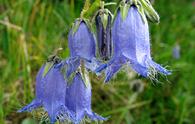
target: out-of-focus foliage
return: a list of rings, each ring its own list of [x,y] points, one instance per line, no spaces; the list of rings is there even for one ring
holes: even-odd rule
[[[161,18],[159,26],[150,22],[152,49],[152,55],[154,60],[165,65],[169,65],[168,69],[173,69],[173,74],[168,77],[169,82],[164,79],[159,79],[161,83],[156,83],[146,79],[136,80],[140,78],[130,71],[127,73],[123,71],[107,85],[103,84],[103,78],[98,77],[91,75],[93,90],[93,109],[98,113],[102,113],[103,116],[112,116],[104,123],[109,124],[134,123],[139,124],[164,123],[169,124],[181,123],[190,124],[195,122],[195,70],[195,13],[195,1],[191,0],[186,1],[184,0],[155,0],[154,7],[159,13]],[[25,113],[21,114],[16,113],[17,110],[31,101],[34,97],[35,77],[38,70],[49,55],[58,47],[62,47],[65,49],[61,54],[62,57],[67,57],[69,53],[67,45],[67,34],[71,24],[79,15],[84,3],[84,0],[0,0],[0,123],[14,124],[25,123],[36,123],[30,119],[33,115]],[[181,55],[179,59],[174,59],[172,52],[176,44],[180,45]],[[135,92],[141,85],[145,86],[139,92]],[[112,6],[110,11],[114,12],[116,6]]]

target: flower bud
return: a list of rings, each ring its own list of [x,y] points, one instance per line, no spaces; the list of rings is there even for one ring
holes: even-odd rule
[[[112,41],[111,34],[112,36],[111,29],[112,16],[111,13],[106,9],[100,9],[95,18],[96,26],[97,38],[97,42],[99,55],[101,60],[106,61],[110,59],[112,55]]]

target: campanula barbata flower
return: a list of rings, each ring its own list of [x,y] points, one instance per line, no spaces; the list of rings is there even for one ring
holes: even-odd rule
[[[84,74],[85,78],[88,78],[84,80],[86,81],[85,83],[82,77],[82,73],[81,72],[77,72],[71,84],[67,86],[66,91],[66,107],[68,108],[69,112],[71,115],[71,120],[76,124],[76,123],[80,123],[80,121],[86,117],[90,118],[92,120],[104,120],[106,119],[102,117],[93,112],[92,113],[91,104],[91,86],[90,84],[88,75]]]
[[[64,81],[64,77],[60,70],[60,66],[57,64],[50,68],[50,69],[46,75],[44,77],[43,74],[45,66],[45,65],[42,66],[37,75],[36,80],[36,97],[30,104],[19,110],[19,112],[26,112],[24,111],[30,112],[35,109],[39,107],[43,107],[44,109],[48,114],[51,123],[55,123],[56,119],[63,115],[67,114],[66,110],[67,110],[65,105],[66,91],[67,84],[65,80]]]
[[[117,13],[112,30],[112,34],[114,50],[114,54],[112,59],[106,64],[101,65],[96,71],[99,72],[106,68],[106,77],[105,82],[109,81],[114,74],[126,63],[134,70],[139,74],[145,77],[148,77],[154,79],[157,72],[166,75],[170,74],[170,72],[153,61],[151,57],[150,46],[150,42],[148,25],[147,21],[144,21],[142,17],[138,11],[137,7],[136,7],[132,5],[128,10],[128,12],[125,18],[123,19],[120,11],[120,8]]]
[[[96,58],[96,49],[95,38],[92,32],[90,31],[89,24],[86,20],[81,19],[77,19],[79,20],[76,20],[72,27],[72,28],[69,33],[68,40],[69,47],[70,51],[70,58],[73,58],[73,62],[70,59],[70,63],[73,63],[76,61],[77,64],[77,60],[83,60],[85,64],[86,68],[87,68],[92,71],[94,71],[100,63]]]

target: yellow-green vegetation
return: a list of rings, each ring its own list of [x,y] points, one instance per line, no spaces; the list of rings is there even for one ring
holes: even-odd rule
[[[156,24],[150,23],[152,50],[152,55],[154,60],[165,65],[169,65],[168,69],[171,69],[173,74],[167,77],[169,81],[159,78],[159,82],[153,82],[135,75],[132,71],[128,70],[127,72],[122,71],[112,80],[110,84],[103,84],[103,77],[98,77],[91,74],[93,90],[93,106],[94,111],[105,116],[111,116],[104,124],[128,124],[132,123],[139,124],[150,124],[154,123],[161,124],[190,124],[195,123],[195,63],[195,1],[191,0],[186,1],[184,0],[159,0],[153,1],[154,7],[160,15],[160,24]],[[38,118],[33,118],[32,114],[26,113],[16,113],[17,110],[30,102],[34,97],[35,77],[38,70],[46,60],[48,56],[52,54],[57,48],[62,47],[61,57],[66,58],[69,54],[67,43],[67,35],[71,25],[75,18],[79,17],[84,4],[84,0],[0,0],[0,124],[6,123],[7,124],[34,124]],[[172,50],[176,44],[179,44],[181,49],[181,57],[175,60],[172,55]],[[116,6],[114,5],[109,7],[114,14]],[[119,2],[119,0],[105,0],[108,2]],[[139,86],[143,86],[141,90]]]

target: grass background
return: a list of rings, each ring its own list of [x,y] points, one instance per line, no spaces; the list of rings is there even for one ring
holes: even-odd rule
[[[104,116],[110,116],[109,120],[103,123],[108,124],[169,124],[194,124],[195,122],[195,65],[195,0],[155,0],[154,6],[161,16],[161,23],[158,25],[150,23],[152,50],[152,56],[155,61],[164,65],[170,65],[169,69],[173,70],[173,74],[168,77],[169,82],[164,79],[158,79],[163,83],[153,83],[149,80],[138,77],[131,71],[126,72],[122,71],[115,77],[109,85],[102,84],[103,78],[92,76],[93,94],[92,105],[94,111]],[[71,23],[80,15],[84,2],[83,0],[0,0],[0,124],[32,124],[37,122],[33,121],[31,114],[25,113],[20,114],[16,113],[17,110],[31,101],[34,97],[34,93],[35,77],[38,70],[45,61],[48,56],[57,48],[61,46],[65,49],[61,55],[66,58],[69,54],[67,43],[67,36]],[[172,50],[177,43],[181,48],[181,59],[174,59],[172,55]],[[140,92],[135,91],[131,86],[136,83],[140,83],[144,90]],[[109,8],[114,12],[115,6]]]

